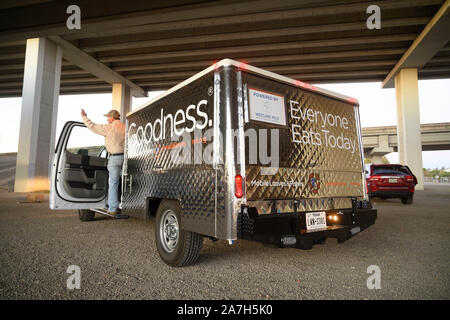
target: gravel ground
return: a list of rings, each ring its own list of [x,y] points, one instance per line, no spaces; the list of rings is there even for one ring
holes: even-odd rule
[[[0,299],[450,299],[450,186],[432,186],[417,192],[413,206],[402,205],[399,200],[377,201],[374,205],[379,209],[376,224],[341,245],[334,238],[308,251],[296,249],[282,249],[242,240],[231,246],[226,242],[205,239],[200,260],[193,266],[175,269],[164,264],[159,258],[154,241],[154,221],[142,221],[137,219],[117,220],[100,217],[91,222],[80,222],[75,211],[50,211],[47,203],[26,203],[21,195],[0,191]],[[81,270],[81,290],[67,290],[66,282],[69,275],[66,271],[69,265],[78,265]],[[379,265],[381,272],[381,290],[368,290],[366,284],[369,265]]]

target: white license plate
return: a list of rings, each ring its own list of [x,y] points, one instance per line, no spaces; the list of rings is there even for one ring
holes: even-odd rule
[[[390,178],[389,181],[389,183],[397,183],[397,179],[395,178]]]
[[[326,228],[326,215],[325,211],[321,211],[323,212],[316,212],[306,213],[306,222],[307,230],[311,230],[322,229]]]

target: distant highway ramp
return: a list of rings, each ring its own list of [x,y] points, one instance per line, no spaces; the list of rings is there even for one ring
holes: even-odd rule
[[[0,153],[0,190],[6,190],[13,191],[15,174],[17,153]]]

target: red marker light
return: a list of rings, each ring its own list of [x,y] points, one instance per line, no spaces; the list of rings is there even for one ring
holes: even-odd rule
[[[305,83],[305,86],[307,89],[314,90],[314,91],[318,89],[317,88],[307,83]]]
[[[353,104],[358,104],[358,103],[357,99],[353,98],[349,98],[348,101]]]
[[[243,194],[243,179],[241,175],[236,175],[235,178],[235,196],[238,198],[242,198]]]
[[[248,69],[248,65],[244,62],[241,62],[238,67],[240,70],[246,70]]]
[[[316,87],[307,83],[297,80],[295,82],[296,87],[297,86],[298,86],[311,90],[316,91],[317,89]]]

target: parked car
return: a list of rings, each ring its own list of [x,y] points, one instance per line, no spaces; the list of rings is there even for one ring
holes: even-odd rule
[[[397,164],[372,164],[369,171],[369,175],[367,179],[367,192],[370,198],[378,197],[382,199],[393,198],[400,198],[403,204],[411,204],[413,201],[415,184],[417,184],[417,179],[408,166]]]

